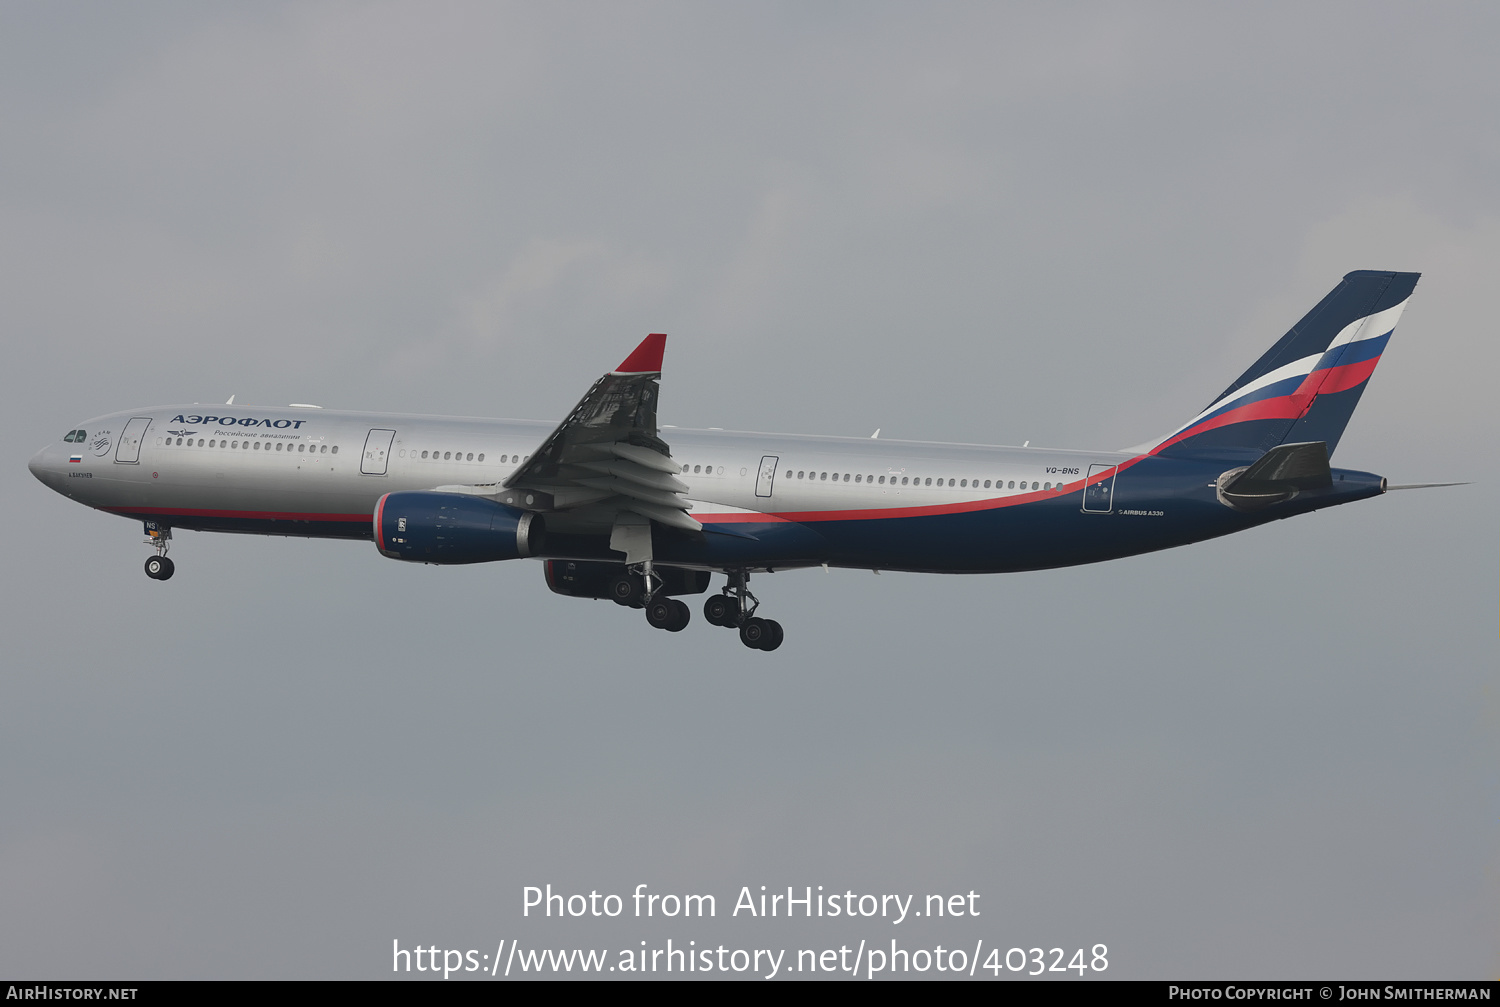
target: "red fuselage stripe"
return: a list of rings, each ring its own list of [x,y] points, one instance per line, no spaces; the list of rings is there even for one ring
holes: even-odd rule
[[[346,514],[294,512],[256,511],[146,507],[111,506],[99,508],[110,512],[136,514],[151,514],[163,516],[235,518],[246,519],[333,522],[364,522],[370,520],[370,516],[364,513]]]

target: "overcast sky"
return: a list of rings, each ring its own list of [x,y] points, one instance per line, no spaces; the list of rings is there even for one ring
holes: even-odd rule
[[[0,575],[0,975],[41,978],[387,977],[392,941],[493,952],[494,945],[638,947],[641,940],[820,949],[854,941],[1110,949],[1109,978],[1492,978],[1500,965],[1500,697],[1497,692],[1495,277],[1500,274],[1500,11],[1488,4],[134,4],[0,5],[0,417],[0,502],[14,536]],[[1352,268],[1425,274],[1334,460],[1402,482],[1473,480],[1471,487],[1396,494],[1175,551],[1089,567],[991,578],[796,571],[754,580],[765,611],[787,627],[781,651],[755,654],[701,620],[671,636],[618,607],[550,595],[533,561],[446,570],[391,563],[363,544],[179,533],[170,584],[145,579],[139,527],[68,503],[28,475],[29,454],[91,416],[153,403],[225,401],[556,420],[648,331],[668,331],[663,424],[1114,450],[1165,432],[1196,413]],[[741,885],[884,893],[979,893],[979,919],[889,922],[728,918]],[[700,923],[521,918],[521,887],[551,883],[561,891],[715,893],[720,916]]]

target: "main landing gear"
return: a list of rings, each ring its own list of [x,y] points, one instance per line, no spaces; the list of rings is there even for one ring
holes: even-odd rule
[[[685,603],[660,593],[660,582],[647,562],[643,564],[640,572],[628,572],[617,577],[609,583],[609,597],[619,605],[644,609],[647,621],[652,627],[678,633],[687,626],[691,618],[691,611]]]
[[[774,651],[782,644],[784,636],[781,624],[775,620],[758,618],[754,614],[760,603],[748,589],[749,571],[737,570],[729,572],[729,582],[721,594],[708,597],[704,604],[704,617],[710,624],[726,628],[738,628],[741,643],[750,648],[765,651]]]
[[[170,579],[175,571],[175,563],[166,555],[171,537],[171,529],[148,520],[145,524],[146,543],[155,547],[156,554],[146,560],[144,567],[146,575],[151,579],[164,580]]]
[[[703,607],[705,619],[712,625],[738,630],[741,642],[752,650],[773,651],[782,644],[784,636],[780,622],[754,616],[760,602],[748,589],[749,573],[743,570],[728,571],[729,581],[721,594],[708,596]],[[661,593],[661,582],[647,561],[614,578],[608,586],[608,596],[620,606],[644,609],[647,621],[652,627],[678,633],[690,623],[691,611],[684,602]]]

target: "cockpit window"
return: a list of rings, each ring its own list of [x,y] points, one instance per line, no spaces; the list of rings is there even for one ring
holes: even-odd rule
[[[69,433],[63,438],[66,443],[80,443],[86,439],[86,431],[79,429],[67,432]]]

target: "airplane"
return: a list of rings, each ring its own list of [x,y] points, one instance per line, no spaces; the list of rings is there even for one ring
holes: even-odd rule
[[[843,437],[661,428],[656,419],[666,335],[649,334],[617,368],[599,378],[561,423],[338,411],[301,403],[283,408],[185,405],[133,409],[86,420],[35,454],[28,468],[44,485],[82,504],[142,523],[154,552],[144,564],[148,577],[165,582],[176,569],[167,554],[174,529],[372,541],[386,558],[429,564],[461,564],[529,558],[540,559],[551,591],[642,609],[650,626],[677,633],[691,620],[683,596],[706,593],[715,572],[727,580],[702,606],[709,624],[737,630],[745,647],[772,652],[785,638],[780,622],[756,615],[760,602],[748,589],[751,574],[817,566],[936,573],[1002,573],[1098,562],[1195,542],[1387,492],[1385,477],[1331,466],[1330,458],[1419,278],[1419,273],[1355,270],[1202,411],[1160,438],[1123,451],[1065,450]]]

